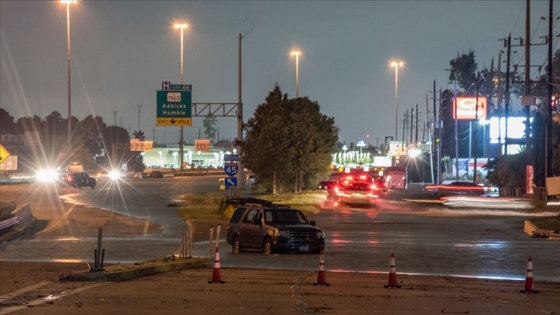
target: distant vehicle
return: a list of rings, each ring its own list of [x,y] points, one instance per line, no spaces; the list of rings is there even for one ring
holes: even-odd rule
[[[147,177],[150,178],[162,178],[164,177],[162,172],[158,171],[153,171],[149,173],[148,173]]]
[[[83,172],[83,167],[82,163],[78,162],[72,162],[66,166],[66,171],[69,172],[74,173],[78,173]]]
[[[322,190],[326,190],[329,192],[334,191],[335,187],[337,186],[337,182],[335,181],[322,181],[318,184],[317,189]]]
[[[373,177],[373,181],[375,185],[375,190],[380,193],[387,193],[388,189],[387,187],[387,183],[384,177],[383,176]]]
[[[302,212],[284,205],[275,205],[265,200],[253,199],[254,203],[239,202],[227,227],[227,241],[232,247],[232,252],[237,253],[248,250],[260,251],[267,255],[276,252],[318,253],[324,249],[324,232],[316,226],[314,221],[308,221]]]
[[[406,168],[398,167],[388,167],[385,172],[385,176],[387,184],[387,188],[396,189],[406,189],[407,187],[408,176]]]
[[[93,190],[95,188],[97,184],[97,180],[94,178],[89,176],[87,173],[83,172],[78,172],[80,173],[70,173],[62,175],[61,180],[64,183],[74,188],[89,187]]]
[[[424,188],[425,191],[433,191],[435,197],[439,198],[447,196],[461,195],[466,196],[480,196],[493,191],[495,188],[484,186],[479,185],[471,182],[462,182],[452,182],[448,184],[436,185],[429,185]]]
[[[251,174],[249,174],[248,176],[247,174],[246,182],[246,186],[252,187],[255,183],[256,181],[255,175]]]
[[[359,175],[357,176],[349,175],[339,181],[335,190],[337,198],[341,205],[349,204],[350,205],[369,205],[367,206],[375,205],[378,196],[376,192],[376,187],[371,177],[366,175]]]

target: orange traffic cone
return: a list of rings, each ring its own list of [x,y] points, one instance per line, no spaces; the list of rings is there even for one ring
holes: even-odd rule
[[[401,288],[401,286],[397,284],[396,271],[395,264],[395,260],[394,253],[391,253],[390,260],[389,277],[388,281],[388,285],[383,286],[386,288]]]
[[[321,250],[320,254],[319,263],[319,267],[318,271],[317,282],[312,284],[315,285],[321,285],[330,286],[330,283],[326,282],[326,273],[324,269],[325,260],[324,257],[324,250]]]
[[[530,256],[528,259],[526,273],[525,287],[524,290],[520,290],[521,293],[538,293],[538,291],[534,290],[533,287],[533,276],[532,259]]]
[[[221,283],[221,284],[225,283],[225,282],[221,280],[220,271],[220,264],[219,249],[220,248],[216,247],[215,252],[215,258],[213,272],[212,276],[212,280],[208,280],[208,283]]]

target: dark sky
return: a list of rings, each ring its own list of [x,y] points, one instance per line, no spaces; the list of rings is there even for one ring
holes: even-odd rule
[[[299,94],[319,103],[324,114],[333,117],[340,130],[339,139],[347,143],[362,140],[375,145],[395,131],[395,70],[388,65],[397,58],[405,63],[398,76],[398,100],[399,116],[419,103],[421,123],[426,120],[426,95],[432,96],[433,79],[438,89],[449,87],[445,70],[458,54],[474,50],[479,69],[489,66],[504,44],[499,40],[511,33],[513,38],[525,36],[525,1],[408,1],[80,1],[70,7],[71,41],[72,115],[81,119],[90,114],[102,116],[108,125],[114,124],[114,111],[118,112],[116,124],[133,131],[138,129],[138,105],[142,105],[140,113],[140,127],[150,139],[157,138],[158,142],[177,143],[178,127],[156,127],[156,90],[161,89],[161,81],[180,82],[180,32],[172,27],[175,22],[184,21],[190,25],[184,36],[185,82],[193,85],[193,102],[237,102],[238,80],[238,33],[243,33],[243,97],[245,121],[252,116],[257,105],[262,103],[276,83],[290,97],[295,97],[295,59],[288,54],[294,48],[302,51],[299,61]],[[0,105],[16,118],[37,114],[42,118],[55,110],[67,117],[67,53],[66,6],[57,1],[20,1],[0,0],[0,54],[1,58]],[[548,23],[540,18],[548,15],[548,1],[532,0],[531,5],[531,31],[533,43],[541,43],[548,30]],[[219,118],[219,136],[232,139],[236,136],[236,118]],[[184,128],[187,142],[197,138],[202,127],[202,118],[194,118],[192,127]],[[546,63],[546,46],[534,46],[531,64]],[[513,56],[513,64],[524,64],[524,51],[521,46]],[[514,98],[514,108],[520,102]],[[538,75],[535,67],[533,78]]]

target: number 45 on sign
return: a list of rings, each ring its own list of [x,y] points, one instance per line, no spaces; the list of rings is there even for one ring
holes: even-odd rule
[[[235,176],[238,172],[238,166],[236,165],[232,165],[226,164],[224,168],[224,172],[229,176]]]

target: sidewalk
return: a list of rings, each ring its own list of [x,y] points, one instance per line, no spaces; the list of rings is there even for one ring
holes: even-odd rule
[[[0,262],[0,278],[2,285],[0,289],[1,314],[6,314],[17,306],[4,298],[8,294],[47,281],[67,287],[64,292],[37,293],[31,294],[40,302],[22,306],[14,314],[142,314],[299,314],[303,313],[332,314],[557,314],[560,309],[560,283],[534,283],[537,293],[521,293],[525,282],[483,279],[415,276],[396,274],[397,281],[401,288],[384,288],[388,283],[388,274],[367,274],[335,272],[326,270],[324,279],[329,285],[314,285],[318,280],[317,271],[258,270],[217,268],[209,266],[174,271],[123,281],[110,281],[58,282],[61,273],[85,274],[84,264],[9,262]],[[223,283],[209,283],[217,269]],[[44,284],[46,288],[55,286]]]

